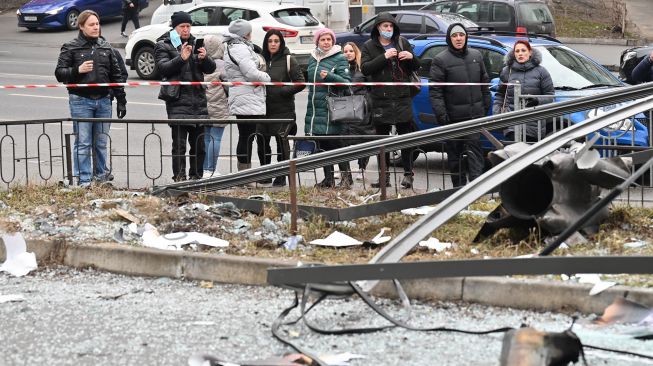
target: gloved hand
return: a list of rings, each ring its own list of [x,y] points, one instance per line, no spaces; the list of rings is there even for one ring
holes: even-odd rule
[[[440,114],[442,115],[437,115],[437,120],[439,125],[442,126],[447,125],[450,123],[449,118],[447,114]]]
[[[126,103],[117,102],[117,117],[120,119],[124,118],[126,114],[127,110],[126,109]]]
[[[538,105],[539,105],[539,100],[536,98],[527,98],[526,100],[525,107],[534,107]]]

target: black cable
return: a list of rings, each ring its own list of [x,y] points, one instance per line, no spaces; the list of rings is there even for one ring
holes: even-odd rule
[[[584,344],[583,347],[591,349],[599,350],[608,352],[634,356],[646,359],[650,359],[653,360],[653,356],[649,355],[646,355],[633,352],[612,349],[595,346]]]

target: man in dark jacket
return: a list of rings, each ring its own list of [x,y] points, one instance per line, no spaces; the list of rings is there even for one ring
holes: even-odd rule
[[[378,15],[371,33],[371,39],[365,42],[361,51],[361,72],[373,82],[410,82],[410,74],[419,69],[420,65],[418,58],[412,53],[412,48],[407,40],[400,36],[400,30],[395,19],[390,13],[383,12]],[[372,105],[372,121],[378,135],[387,135],[395,125],[398,135],[413,132],[413,121],[411,91],[411,86],[378,86],[371,89]],[[402,164],[404,172],[404,177],[401,183],[403,188],[412,188],[413,181],[412,162],[412,149],[402,149]],[[372,184],[373,188],[379,187],[381,183],[381,178],[378,182]],[[386,186],[390,186],[389,174],[386,174]],[[386,154],[385,159],[389,161],[389,154]]]
[[[209,74],[215,71],[216,65],[213,59],[207,56],[205,48],[201,47],[194,52],[195,39],[191,34],[191,19],[189,14],[180,11],[173,14],[171,18],[172,30],[159,38],[155,48],[155,60],[158,71],[167,81],[204,81],[204,74]],[[185,124],[171,124],[172,132],[172,158],[173,180],[178,181],[186,180],[186,148],[187,140],[190,147],[190,165],[188,176],[192,179],[198,179],[202,177],[205,152],[202,136],[203,127],[199,125]],[[159,97],[166,100],[166,109],[169,119],[208,119],[208,113],[205,86],[187,86],[167,87],[163,86]]]
[[[76,120],[83,118],[111,118],[112,114],[110,90],[117,99],[117,112],[118,118],[123,118],[126,114],[126,95],[123,87],[110,89],[106,87],[89,87],[87,88],[68,88],[69,96],[69,104],[73,120],[73,130],[76,136],[74,147],[74,174],[78,177],[79,185],[85,187],[89,186],[92,179],[101,182],[109,179],[110,171],[107,165],[107,143],[110,123],[88,122],[83,122]],[[100,37],[100,29],[99,16],[95,12],[88,10],[79,14],[78,23],[80,31],[77,38],[63,45],[58,59],[55,75],[58,81],[69,84],[78,83],[107,83],[111,82],[120,83],[125,82],[118,61],[110,44]],[[91,147],[93,147],[95,165],[91,161]]]
[[[653,51],[651,54],[644,57],[632,71],[632,80],[642,83],[643,82],[649,82],[653,81]]]
[[[140,28],[139,19],[139,0],[122,0],[122,14],[121,35],[124,37],[129,37],[125,32],[127,24],[130,19],[133,23],[135,28],[136,29]]]
[[[430,78],[432,82],[463,83],[489,83],[489,79],[481,53],[477,50],[467,48],[467,31],[461,23],[455,23],[449,26],[447,33],[447,42],[448,48],[441,52],[433,59],[430,71]],[[436,115],[440,126],[485,116],[491,106],[491,99],[488,85],[462,85],[460,86],[430,86],[429,93],[433,111]],[[476,133],[446,142],[446,147],[449,169],[454,187],[462,186],[467,183],[467,177],[470,182],[482,174],[484,166],[484,158],[480,142],[480,134]],[[467,156],[465,165],[462,158],[463,154]]]

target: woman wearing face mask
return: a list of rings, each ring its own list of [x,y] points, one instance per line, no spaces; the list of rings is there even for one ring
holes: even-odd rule
[[[419,69],[420,65],[418,58],[413,54],[412,48],[407,40],[400,36],[400,30],[395,19],[390,13],[382,12],[377,17],[371,35],[371,39],[365,42],[361,50],[361,67],[362,73],[374,82],[409,82],[411,73]],[[388,135],[394,125],[399,135],[413,132],[413,120],[411,90],[411,86],[382,86],[372,88],[371,93],[373,103],[372,120],[378,135]],[[412,149],[402,149],[401,153],[404,176],[401,182],[402,188],[412,188],[413,184],[412,160]],[[386,173],[385,185],[390,186],[390,174]],[[377,183],[372,183],[372,187],[381,187],[381,178]],[[385,153],[385,160],[389,162],[389,153]]]
[[[259,158],[262,164],[269,164],[271,160],[271,153],[270,140],[273,136],[277,142],[277,161],[289,160],[290,150],[287,136],[296,134],[297,130],[295,108],[295,95],[304,89],[305,85],[294,85],[292,86],[267,86],[266,91],[266,119],[290,119],[294,121],[289,124],[285,123],[279,124],[262,123],[257,125],[257,134],[259,150]],[[304,82],[304,77],[301,69],[295,57],[291,56],[290,51],[285,45],[285,41],[281,32],[275,28],[267,32],[264,38],[262,54],[267,66],[267,71],[272,81],[281,82]],[[286,180],[285,175],[274,179],[273,186],[286,186]]]
[[[335,45],[336,38],[334,32],[327,28],[321,28],[313,34],[316,48],[312,51],[307,70],[308,82],[350,82],[349,64],[342,53],[340,45]],[[305,124],[305,135],[340,135],[343,127],[339,124],[332,124],[329,120],[329,114],[326,99],[330,92],[337,92],[332,88],[325,86],[309,86],[309,91]],[[335,184],[333,166],[324,166],[324,172],[325,178],[315,186],[319,188],[333,187]],[[325,151],[336,149],[343,146],[337,138],[332,140],[318,140],[318,150]],[[351,174],[348,162],[339,164],[342,181],[352,182]]]
[[[369,92],[371,88],[359,86],[360,87],[352,87],[353,93],[359,95],[365,95],[367,100],[368,108],[368,112],[363,121],[357,124],[353,123],[348,123],[343,126],[342,135],[371,135],[375,134],[374,126],[371,124],[370,113],[372,101]],[[349,69],[353,82],[368,82],[367,78],[361,73],[361,52],[355,43],[351,42],[347,42],[343,48],[343,53],[349,64]],[[366,157],[358,159],[358,166],[361,173],[361,178],[364,177],[364,172],[370,158]],[[361,143],[369,140],[347,140],[349,145]]]
[[[531,47],[527,40],[518,40],[512,49],[505,57],[505,66],[502,70],[500,76],[501,85],[496,93],[493,105],[493,114],[497,114],[514,110],[514,86],[505,84],[521,84],[521,95],[554,95],[555,91],[550,73],[541,65],[542,57],[540,51]],[[546,134],[545,123],[532,122],[525,125],[526,133],[526,141],[533,142],[537,141]],[[533,97],[525,100],[525,107],[531,107],[552,102],[553,97]],[[503,130],[507,140],[514,140],[514,126]]]

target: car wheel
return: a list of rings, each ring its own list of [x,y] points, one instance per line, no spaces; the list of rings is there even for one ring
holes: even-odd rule
[[[154,51],[152,47],[148,46],[144,46],[138,50],[135,56],[134,60],[136,67],[136,71],[138,75],[141,79],[150,80],[155,79],[157,76],[156,66],[154,56]]]
[[[70,10],[66,16],[66,25],[69,30],[73,30],[77,29],[78,25],[78,19],[79,13],[78,11],[73,9],[74,10]]]

